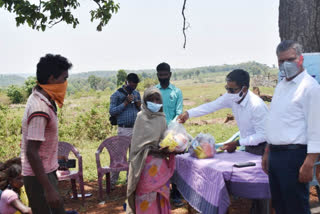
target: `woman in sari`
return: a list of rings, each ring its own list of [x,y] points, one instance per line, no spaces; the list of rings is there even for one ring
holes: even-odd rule
[[[128,199],[127,214],[145,214],[149,213],[156,214],[166,214],[171,213],[169,196],[170,194],[170,179],[173,175],[175,164],[175,153],[169,153],[167,149],[160,150],[159,144],[164,137],[164,134],[166,130],[166,123],[165,116],[162,110],[162,100],[160,91],[156,87],[152,87],[145,90],[143,98],[142,109],[138,114],[136,121],[134,126],[129,159],[129,169],[127,195]]]

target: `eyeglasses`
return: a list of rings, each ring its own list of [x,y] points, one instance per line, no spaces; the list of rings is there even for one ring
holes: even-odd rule
[[[242,88],[229,88],[226,84],[225,88],[228,92],[229,93],[233,94],[236,93],[237,89],[238,90]]]

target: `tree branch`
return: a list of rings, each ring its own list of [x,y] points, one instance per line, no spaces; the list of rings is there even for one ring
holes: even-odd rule
[[[57,21],[48,27],[51,28],[55,25],[61,22],[62,20],[63,22],[63,17],[58,21]]]
[[[189,25],[189,23],[187,27],[186,25],[186,18],[184,13],[185,9],[186,1],[188,0],[184,0],[182,11],[183,21],[183,29],[182,29],[184,37],[184,43],[183,47],[185,50],[186,44],[186,34],[185,32],[187,28],[188,30]]]

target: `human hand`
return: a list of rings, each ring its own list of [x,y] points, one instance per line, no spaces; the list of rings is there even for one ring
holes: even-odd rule
[[[160,150],[163,154],[170,155],[168,154],[172,153],[169,149],[168,145],[167,147],[160,148]]]
[[[136,107],[140,108],[141,104],[141,100],[139,100],[135,101],[135,103]]]
[[[30,207],[27,207],[25,211],[24,210],[23,214],[32,214],[32,211]]]
[[[56,191],[52,186],[49,190],[45,191],[45,196],[46,200],[51,208],[59,208],[61,204],[61,200],[59,195],[57,191]]]
[[[227,152],[231,153],[235,151],[237,147],[238,144],[237,141],[233,141],[231,142],[226,144],[221,147],[221,150],[227,150]]]
[[[313,164],[314,162],[310,160],[307,158],[306,158],[303,164],[300,168],[299,173],[299,182],[303,183],[307,183],[311,181],[312,181],[313,175]]]
[[[181,123],[185,123],[189,118],[189,115],[187,111],[183,112],[185,113],[180,114],[177,118],[177,122]]]
[[[132,94],[128,95],[126,99],[128,103],[130,103],[134,100],[134,96],[135,95]]]
[[[268,154],[269,156],[268,152],[264,152],[263,156],[262,157],[262,162],[261,163],[263,171],[268,175],[268,166],[269,168],[268,163]]]

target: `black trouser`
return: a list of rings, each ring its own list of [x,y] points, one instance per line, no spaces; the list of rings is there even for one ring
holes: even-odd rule
[[[29,206],[31,207],[33,214],[65,214],[65,212],[63,204],[58,208],[50,208],[46,200],[43,187],[41,185],[38,180],[35,176],[23,176],[25,188],[28,198],[29,202]],[[50,183],[52,184],[56,191],[58,191],[58,180],[56,175],[56,171],[55,171],[48,174],[47,175]]]
[[[267,144],[266,142],[263,142],[255,146],[245,146],[245,151],[252,154],[258,155],[262,155],[264,154],[264,150]]]
[[[277,214],[310,214],[309,199],[309,187],[308,183],[303,183],[299,182],[299,171],[307,155],[307,145],[300,145],[300,149],[297,145],[290,145],[278,146],[270,145],[270,149],[268,161],[269,168],[268,172],[270,188],[272,197],[272,205],[275,210]]]

